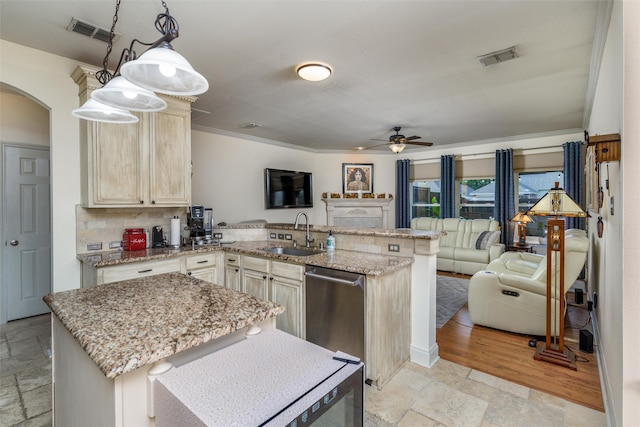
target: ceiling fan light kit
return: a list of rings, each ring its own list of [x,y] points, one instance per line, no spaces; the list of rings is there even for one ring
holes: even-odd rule
[[[300,65],[296,67],[296,74],[301,78],[305,80],[315,82],[322,81],[330,77],[333,71],[329,65],[322,63],[316,62],[311,63],[305,63]]]
[[[162,0],[162,5],[166,12],[156,15],[155,28],[162,33],[162,37],[153,43],[144,43],[134,38],[128,49],[124,49],[114,73],[108,71],[108,61],[113,45],[116,24],[121,0],[117,0],[113,22],[109,35],[107,53],[103,61],[103,68],[96,73],[96,79],[104,86],[92,92],[91,97],[82,107],[73,111],[72,115],[86,120],[116,123],[133,123],[139,120],[127,110],[152,112],[164,110],[167,106],[166,102],[157,96],[154,92],[181,96],[198,95],[207,91],[209,87],[207,79],[196,71],[184,57],[173,50],[170,42],[179,36],[177,21],[170,15],[166,2]],[[138,59],[133,47],[136,42],[149,47]]]
[[[416,135],[408,137],[399,133],[401,129],[400,125],[392,128],[397,133],[388,137],[388,141],[379,139],[371,139],[374,141],[386,141],[385,144],[378,145],[371,147],[366,147],[369,149],[379,147],[383,145],[388,146],[391,151],[397,154],[402,152],[406,147],[408,145],[415,145],[427,147],[434,145],[432,142],[420,141],[416,141],[422,137]]]

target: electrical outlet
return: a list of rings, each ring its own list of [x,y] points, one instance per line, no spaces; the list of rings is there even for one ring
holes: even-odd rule
[[[388,244],[388,251],[391,252],[399,252],[400,250],[400,248],[398,244]]]
[[[109,242],[109,249],[117,249],[122,247],[122,241],[113,241]]]
[[[284,238],[284,234],[282,234],[278,233],[278,239],[283,240]]]
[[[276,233],[270,233],[270,238],[272,239],[276,239],[277,236]]]
[[[292,235],[290,234],[285,234],[285,240],[292,240]]]
[[[223,235],[222,233],[214,233],[213,235],[214,239],[222,239]]]
[[[100,242],[96,243],[91,243],[87,244],[87,250],[91,251],[96,250],[101,250],[102,248],[102,243]]]

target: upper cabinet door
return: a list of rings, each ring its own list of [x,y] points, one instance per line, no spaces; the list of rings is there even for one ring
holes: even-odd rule
[[[191,198],[191,157],[190,102],[179,102],[173,99],[165,98],[169,106],[166,110],[151,115],[150,126],[150,142],[149,146],[150,154],[150,198],[152,206],[189,206]]]
[[[144,135],[142,122],[131,124],[94,123],[89,127],[94,131],[93,142],[89,148],[89,154],[92,158],[87,160],[93,167],[88,179],[90,191],[89,196],[93,205],[141,206],[145,203],[146,188],[144,153]]]

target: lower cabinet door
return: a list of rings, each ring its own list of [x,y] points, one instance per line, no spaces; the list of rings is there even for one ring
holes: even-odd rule
[[[305,330],[303,323],[304,303],[302,282],[277,277],[273,277],[271,281],[271,300],[285,307],[285,312],[276,317],[276,327],[280,330],[291,334],[300,338],[305,339]]]
[[[268,273],[250,270],[245,269],[243,276],[243,285],[244,287],[243,292],[254,296],[263,300],[268,300]]]

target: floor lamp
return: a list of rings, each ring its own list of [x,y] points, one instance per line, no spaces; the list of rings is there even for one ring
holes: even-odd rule
[[[534,216],[549,216],[555,219],[547,219],[547,233],[546,322],[546,341],[537,343],[534,359],[550,362],[576,370],[575,355],[570,349],[564,347],[564,341],[565,285],[564,281],[565,259],[565,220],[558,217],[587,217],[586,213],[556,182],[555,187],[549,190],[526,214]],[[556,302],[554,302],[552,290],[557,290]],[[552,320],[554,312],[556,322]]]

